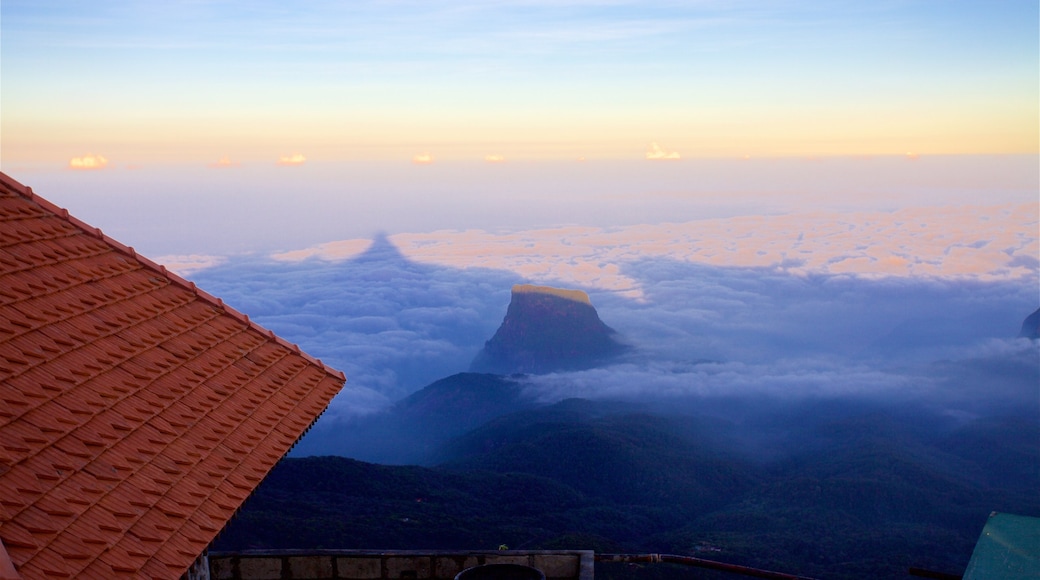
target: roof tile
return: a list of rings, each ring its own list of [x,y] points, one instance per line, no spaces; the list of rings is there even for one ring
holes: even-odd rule
[[[63,527],[60,519],[49,515],[36,505],[30,505],[18,513],[17,520],[19,524],[36,537],[50,539],[48,537],[57,534],[59,530]]]
[[[34,552],[42,547],[43,543],[40,539],[35,536],[19,522],[15,521],[4,522],[4,525],[0,529],[0,540],[2,540],[5,546],[10,552],[12,548],[20,548],[32,552]]]
[[[51,544],[54,551],[64,558],[66,562],[80,560],[88,561],[95,556],[93,547],[85,542],[67,528],[60,534],[55,539]]]
[[[96,456],[99,452],[99,448],[87,446],[79,437],[67,436],[55,442],[54,447],[60,450],[69,456],[78,459],[85,459],[89,460]]]
[[[41,499],[39,504],[44,511],[55,510],[59,510],[67,513],[74,517],[81,515],[89,506],[91,503],[82,496],[71,490],[65,487],[56,487],[49,492],[43,499]]]
[[[146,514],[135,523],[128,532],[143,543],[148,543],[155,544],[156,549],[165,541],[168,536],[168,532],[161,530],[151,521],[158,516],[150,514]]]
[[[3,474],[5,485],[4,494],[0,496],[0,502],[15,504],[31,503],[43,496],[44,487],[30,468],[22,464],[16,464]]]
[[[99,533],[99,529],[96,522],[91,517],[87,516],[78,518],[67,527],[62,534],[68,534],[78,539],[92,551],[91,557],[95,558],[99,555],[116,541],[117,537],[108,533]]]
[[[175,576],[181,572],[178,566],[168,566],[159,561],[157,558],[152,558],[146,562],[145,566],[140,571],[141,577],[150,578],[160,578],[164,577]]]
[[[7,176],[0,178],[0,317],[0,536],[19,572],[28,577],[44,575],[91,578],[180,576],[214,537],[258,483],[342,386],[343,378],[212,297],[57,208]]]
[[[69,578],[73,576],[73,568],[67,564],[66,559],[53,550],[38,551],[31,560],[32,567],[41,571],[48,577],[63,578]]]
[[[81,500],[89,502],[91,506],[98,501],[112,486],[98,480],[91,474],[84,470],[77,472],[67,480],[65,487],[72,490]]]
[[[100,556],[99,561],[109,565],[110,577],[117,577],[122,574],[133,575],[130,577],[136,577],[139,571],[147,561],[148,557],[144,554],[138,555],[131,554],[126,548],[117,545],[112,547]],[[103,571],[103,567],[98,565],[97,561],[90,566],[92,567],[96,566]]]
[[[5,380],[0,382],[0,415],[0,426],[4,425],[8,420],[20,415],[32,407],[32,400],[23,393],[21,389]]]

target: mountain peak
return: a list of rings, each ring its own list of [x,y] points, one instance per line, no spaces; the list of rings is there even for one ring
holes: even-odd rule
[[[614,339],[615,331],[601,321],[587,294],[583,291],[524,284],[513,286],[511,300],[502,324],[471,364],[470,371],[502,374],[519,373],[544,373],[563,370],[580,370],[594,367],[623,352],[626,348]]]
[[[563,289],[546,286],[542,286],[529,284],[517,284],[512,287],[512,295],[529,293],[550,295],[582,303],[591,306],[591,301],[587,293],[581,290],[569,289]]]

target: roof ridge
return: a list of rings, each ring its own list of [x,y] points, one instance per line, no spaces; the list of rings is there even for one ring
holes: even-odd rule
[[[132,246],[128,246],[104,234],[101,229],[93,226],[71,215],[68,210],[57,205],[42,197],[36,195],[31,187],[26,186],[0,171],[0,181],[10,189],[42,207],[55,215],[59,216],[75,227],[98,238],[118,251],[136,260],[146,268],[159,273],[171,282],[191,291],[199,298],[216,306],[233,317],[242,321],[255,330],[265,335],[272,341],[292,350],[297,354],[326,371],[330,375],[345,381],[345,374],[341,371],[329,367],[320,360],[302,351],[298,345],[285,340],[272,331],[250,320],[249,316],[225,304],[223,300],[200,289],[192,282],[169,270],[164,266],[138,254]]]

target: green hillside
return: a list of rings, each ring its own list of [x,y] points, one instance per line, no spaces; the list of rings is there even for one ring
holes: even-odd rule
[[[653,413],[621,404],[574,400],[499,417],[449,442],[438,454],[445,462],[437,467],[374,465],[336,456],[285,460],[276,467],[218,541],[216,548],[490,549],[500,545],[528,549],[592,549],[602,552],[654,552],[690,555],[823,578],[903,577],[911,565],[958,574],[963,570],[986,517],[993,510],[1039,516],[1040,425],[1026,417],[979,420],[939,431],[909,423],[896,412],[835,412],[810,424],[803,421],[786,440],[788,452],[765,460],[745,454],[732,438],[744,429],[707,417]],[[610,565],[604,568],[603,577],[693,577],[688,570],[665,568],[673,572]]]

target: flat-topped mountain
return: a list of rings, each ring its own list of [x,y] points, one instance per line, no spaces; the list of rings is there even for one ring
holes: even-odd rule
[[[537,374],[565,370],[579,370],[595,367],[624,352],[627,348],[615,339],[616,332],[601,321],[586,292],[525,284],[513,286],[511,300],[502,324],[470,365],[470,371],[502,374],[521,373]]]

